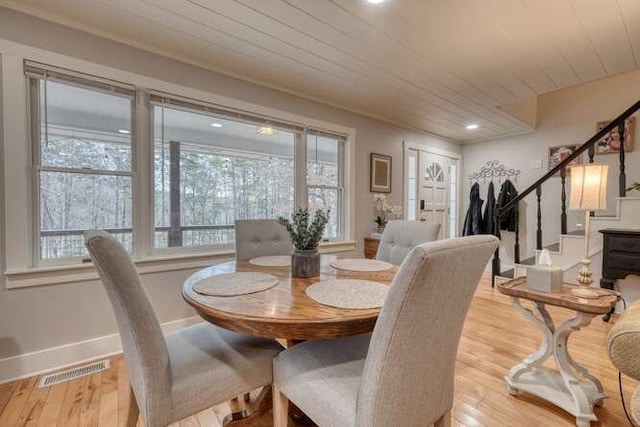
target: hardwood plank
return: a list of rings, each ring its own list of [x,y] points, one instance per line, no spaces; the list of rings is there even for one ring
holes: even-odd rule
[[[98,425],[101,427],[118,426],[118,417],[119,387],[118,376],[120,363],[123,358],[120,354],[111,359],[110,368],[100,374],[101,378],[100,409],[99,407]]]
[[[34,388],[37,384],[38,377],[37,376],[21,380],[20,380],[11,397],[11,398],[0,415],[0,426],[12,426],[17,425],[20,416],[23,410],[29,396]]]
[[[118,425],[120,426],[125,425],[129,409],[128,406],[130,399],[130,394],[132,391],[130,386],[126,362],[123,357],[117,360],[118,384]]]
[[[28,398],[21,414],[18,420],[17,424],[23,426],[36,426],[42,412],[51,387],[39,388],[36,385],[33,389]]]
[[[58,420],[58,425],[73,426],[78,426],[80,421],[81,405],[85,391],[89,384],[91,375],[70,381],[63,401]]]
[[[69,383],[70,382],[65,382],[51,386],[44,406],[37,423],[37,427],[52,427],[56,426]]]
[[[20,382],[19,380],[14,381],[0,385],[0,413],[4,412],[4,409],[9,402],[13,394],[18,386],[19,386]]]
[[[85,427],[93,427],[98,425],[99,420],[101,397],[101,385],[102,375],[91,375],[87,377],[88,381],[87,387],[84,391],[82,400],[80,403],[80,410],[79,425]]]
[[[222,427],[222,425],[212,408],[210,408],[196,414],[195,416],[202,427]]]

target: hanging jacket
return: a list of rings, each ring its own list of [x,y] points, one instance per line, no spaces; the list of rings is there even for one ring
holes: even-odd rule
[[[462,232],[463,236],[474,235],[480,234],[480,228],[482,220],[482,206],[483,200],[480,199],[479,185],[477,182],[472,185],[470,192],[470,203],[465,219]]]
[[[509,179],[502,184],[498,198],[498,206],[504,206],[519,195],[514,186]],[[499,223],[500,230],[515,231],[517,218],[516,211],[516,206],[513,206],[501,216]]]
[[[489,184],[485,208],[480,230],[480,234],[494,234],[493,224],[494,224],[495,203],[494,188],[494,184],[492,180]]]

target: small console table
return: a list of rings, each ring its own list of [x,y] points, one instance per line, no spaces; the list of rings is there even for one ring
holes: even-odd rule
[[[579,287],[565,283],[561,292],[549,293],[532,290],[526,287],[526,278],[522,277],[497,285],[500,292],[510,296],[516,309],[536,324],[543,334],[541,347],[511,369],[505,377],[509,393],[515,395],[525,391],[538,396],[550,402],[575,416],[577,427],[589,427],[591,421],[598,421],[592,407],[600,405],[605,397],[600,381],[572,358],[568,352],[567,344],[571,333],[589,325],[595,316],[607,313],[617,304],[618,296],[614,292],[602,289],[595,289],[601,296],[587,299],[574,296],[570,291]],[[562,307],[575,311],[575,316],[556,326],[547,310],[546,305]],[[543,363],[552,355],[555,360],[558,370],[545,367]],[[521,304],[521,299],[533,301],[533,309],[526,308]]]
[[[613,290],[616,279],[623,279],[630,274],[640,274],[640,230],[603,229],[599,231],[603,234],[602,271],[602,277],[599,284],[603,288]],[[611,313],[607,313],[603,318],[606,322],[609,320]]]

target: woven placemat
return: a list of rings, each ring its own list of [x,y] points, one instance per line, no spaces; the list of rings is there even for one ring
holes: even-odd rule
[[[360,258],[346,258],[332,261],[330,264],[333,268],[344,270],[365,272],[382,271],[391,268],[393,265],[384,261]]]
[[[382,307],[388,290],[388,286],[381,283],[372,281],[355,279],[339,279],[319,282],[308,287],[305,292],[312,299],[321,304],[344,309],[369,309]]]
[[[254,258],[249,260],[249,263],[259,266],[272,267],[291,267],[291,255],[284,255],[282,256],[265,256]]]
[[[233,296],[253,293],[267,290],[277,285],[279,281],[277,277],[270,274],[255,272],[240,272],[238,273],[227,273],[204,278],[194,283],[193,290],[200,294],[212,296]]]

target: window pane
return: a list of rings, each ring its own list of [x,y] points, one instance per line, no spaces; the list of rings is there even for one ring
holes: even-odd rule
[[[116,235],[130,251],[132,247],[131,235],[132,229],[131,221],[132,211],[131,177],[53,172],[40,172],[40,244],[40,259],[47,259],[86,256],[82,234],[84,230],[95,228],[108,230]]]
[[[294,201],[294,150],[295,132],[279,128],[272,134],[258,134],[258,125],[239,122],[206,114],[157,106],[154,109],[155,133],[155,205],[156,247],[206,245],[232,245],[234,240],[234,219],[276,218],[281,215],[287,216],[292,213]]]
[[[40,104],[40,131],[41,165],[72,168],[88,168],[115,171],[131,171],[131,99],[104,93],[57,82],[39,80]]]
[[[318,135],[311,132],[307,134],[307,181],[308,185],[320,185],[337,187],[340,185],[339,176],[339,157],[341,140]]]
[[[330,214],[328,223],[323,237],[328,239],[340,237],[340,218],[341,208],[340,210],[341,191],[336,189],[316,188],[312,187],[308,189],[309,198],[308,203],[310,212],[313,212],[318,209],[322,209],[325,210],[330,209]]]

